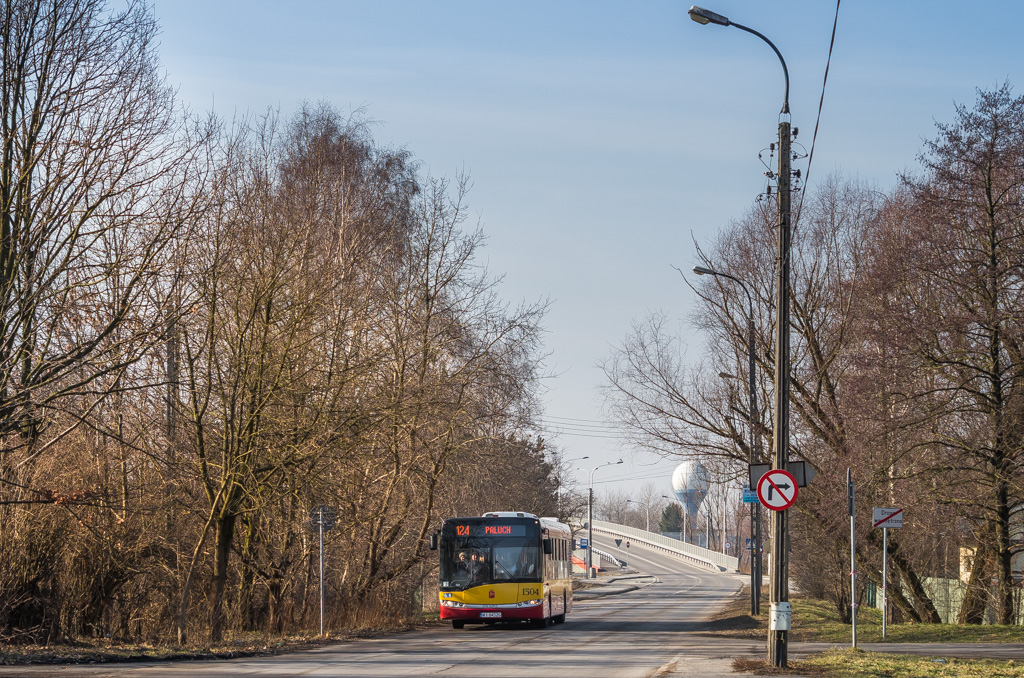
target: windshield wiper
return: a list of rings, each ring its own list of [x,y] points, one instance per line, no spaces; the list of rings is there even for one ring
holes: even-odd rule
[[[495,559],[495,564],[505,570],[505,574],[508,575],[510,580],[517,583],[519,582],[519,578],[512,574],[502,563]]]

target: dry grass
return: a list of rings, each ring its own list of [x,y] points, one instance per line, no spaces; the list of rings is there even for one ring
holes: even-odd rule
[[[707,623],[705,633],[736,638],[764,638],[767,626],[767,618],[765,614],[755,617],[750,615],[749,611],[750,603],[749,593],[741,592],[724,607],[711,617]],[[762,609],[767,609],[767,603],[762,600]]]
[[[923,657],[842,649],[811,656],[799,662],[791,662],[786,669],[773,668],[764,659],[738,658],[733,663],[734,671],[757,675],[802,675],[836,678],[1024,678],[1024,665],[1015,661]],[[888,626],[887,639],[893,642],[1021,642],[1021,627],[933,625],[929,624],[900,624]],[[794,641],[850,642],[850,625],[841,623],[833,607],[822,601],[799,599],[793,603],[794,618],[790,639]],[[767,617],[765,613],[755,618],[749,614],[749,597],[741,594],[720,611],[709,623],[707,634],[764,639],[767,631]],[[881,616],[875,610],[863,610],[858,616],[858,639],[862,642],[881,642]],[[767,611],[769,605],[763,600],[762,609]]]
[[[819,675],[837,678],[1024,678],[1024,667],[1019,662],[995,660],[920,657],[894,654],[867,652],[849,649],[829,651],[801,662],[801,667],[810,668],[820,671]]]
[[[771,665],[764,659],[737,658],[733,662],[733,670],[739,673],[745,673],[757,675],[793,675],[824,676],[828,674],[820,667],[801,662],[791,662],[787,668],[779,668]]]
[[[173,644],[119,642],[106,639],[82,639],[77,641],[42,645],[25,643],[0,643],[0,665],[46,665],[69,664],[73,665],[149,661],[166,661],[238,658],[277,655],[365,639],[377,638],[393,633],[418,629],[434,628],[443,625],[437,613],[428,614],[419,619],[373,627],[365,627],[330,633],[324,638],[317,636],[292,636],[270,639],[257,635],[239,636],[215,645],[197,643],[184,646]]]
[[[270,655],[307,649],[343,642],[346,638],[295,637],[270,641],[258,640],[226,642],[211,646],[194,645],[184,646],[137,643],[122,643],[106,640],[98,640],[42,645],[27,644],[21,645],[4,644],[0,649],[0,665],[52,664],[88,664],[164,660],[168,661],[202,659],[233,658]]]

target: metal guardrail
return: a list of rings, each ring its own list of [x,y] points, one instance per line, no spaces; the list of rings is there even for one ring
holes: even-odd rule
[[[594,531],[618,536],[642,543],[646,546],[664,551],[683,558],[702,566],[719,571],[739,571],[739,562],[737,557],[727,555],[701,547],[657,534],[622,525],[595,520],[593,524]]]
[[[600,555],[603,559],[607,559],[615,563],[616,566],[620,566],[624,563],[622,560],[608,552],[596,548],[592,548],[594,553]]]

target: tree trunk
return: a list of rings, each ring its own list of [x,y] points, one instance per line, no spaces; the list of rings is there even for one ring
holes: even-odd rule
[[[987,601],[987,593],[985,585],[991,565],[990,550],[983,545],[979,545],[972,560],[971,573],[957,619],[957,624],[983,624]]]
[[[236,518],[233,513],[218,519],[215,530],[214,561],[214,570],[212,578],[212,593],[210,607],[211,616],[210,637],[210,642],[220,642],[223,638],[223,632],[225,624],[224,596],[228,572],[228,563]]]
[[[915,613],[905,611],[915,622],[941,624],[941,617],[929,595],[925,590],[921,579],[903,553],[899,540],[891,534],[888,540],[889,554],[889,561],[895,571],[908,587],[914,600]],[[868,535],[868,542],[880,549],[881,541],[878,535],[879,530],[872,530]]]
[[[999,481],[996,490],[997,521],[995,527],[996,546],[997,596],[996,605],[997,623],[1001,625],[1014,625],[1014,611],[1012,565],[1012,554],[1010,542],[1010,510],[1009,491],[1006,482]]]
[[[921,623],[925,621],[913,604],[904,594],[901,587],[894,587],[890,589],[886,588],[884,594],[906,618],[915,623]],[[857,566],[859,571],[867,573],[867,575],[878,587],[881,592],[884,586],[881,573],[870,563],[866,562],[858,550],[857,557]]]
[[[256,568],[250,564],[255,561],[257,549],[257,542],[259,538],[257,520],[252,516],[243,517],[243,527],[244,541],[240,563],[241,573],[240,572],[236,605],[239,612],[239,623],[242,629],[248,631],[256,630],[258,623],[258,616],[255,609],[254,594],[256,575]]]

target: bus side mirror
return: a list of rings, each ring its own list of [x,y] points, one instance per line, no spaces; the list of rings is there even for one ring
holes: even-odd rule
[[[438,546],[438,535],[436,533],[429,535],[429,546],[430,550],[437,550]]]
[[[543,541],[543,550],[545,555],[551,555],[553,552],[553,543],[551,538],[545,538]]]

